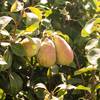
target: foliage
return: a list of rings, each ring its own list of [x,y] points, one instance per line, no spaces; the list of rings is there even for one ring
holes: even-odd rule
[[[0,57],[0,100],[57,100],[99,100],[100,96],[100,57],[100,0],[0,0]],[[69,43],[72,48],[74,52],[74,61],[69,66],[55,65],[49,68],[46,68],[38,64],[35,56],[30,58],[25,57],[25,51],[22,45],[18,43],[27,37],[31,39],[33,37],[37,37],[42,39],[45,34],[43,33],[48,33],[48,35],[53,32],[55,32],[65,39]]]

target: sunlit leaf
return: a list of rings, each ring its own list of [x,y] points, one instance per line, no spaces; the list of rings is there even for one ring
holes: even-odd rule
[[[0,87],[0,100],[5,100],[6,95],[2,89]]]
[[[47,10],[46,9],[44,16],[47,17],[53,13],[51,9]]]
[[[61,84],[57,86],[56,87],[54,90],[55,93],[57,93],[57,96],[60,97],[63,95],[67,94],[67,85],[65,84]]]
[[[45,85],[43,83],[39,83],[35,85],[34,89],[41,88],[45,90],[47,89]]]
[[[28,7],[29,10],[31,10],[31,12],[37,15],[40,21],[42,18],[42,13],[38,8],[32,7]]]
[[[2,56],[1,58],[0,56],[0,67],[2,65],[6,65],[7,63]]]
[[[0,17],[0,30],[4,29],[10,22],[12,19],[11,17],[7,16],[4,16]]]
[[[90,66],[82,68],[76,71],[75,71],[74,75],[79,75],[85,73],[89,71],[93,71],[97,69],[97,66],[94,66],[90,65]]]
[[[86,87],[82,85],[78,85],[76,88],[76,90],[84,90],[89,92],[90,93],[91,93],[91,89],[88,87]]]
[[[87,54],[87,58],[89,62],[90,63],[94,65],[98,64],[97,63],[98,59],[100,59],[100,49],[98,48],[94,48],[90,50]]]
[[[100,32],[100,18],[96,18],[96,21],[95,19],[94,24],[92,28],[92,32]]]
[[[82,29],[81,34],[83,37],[89,36],[92,32],[92,28],[94,24],[95,19],[91,19],[91,20],[87,22],[84,28]]]
[[[9,68],[11,64],[10,65],[11,61],[10,63],[11,59],[10,57],[6,57],[6,59],[4,55],[4,57],[0,57],[0,71],[4,71],[8,69],[9,69]],[[8,66],[8,64],[9,64],[9,65]]]
[[[10,35],[7,30],[3,29],[4,30],[0,30],[0,34],[2,34],[4,36],[9,36]]]
[[[97,86],[96,84],[95,90],[96,90],[100,89],[100,84],[98,84]]]
[[[49,1],[47,0],[40,0],[40,3],[45,4]]]
[[[10,46],[10,43],[6,42],[1,42],[1,46],[4,47]]]
[[[12,12],[16,12],[22,10],[23,10],[24,4],[24,3],[17,0],[16,0],[11,7],[10,11]]]
[[[92,39],[90,40],[89,40],[85,47],[85,50],[89,51],[91,49],[97,46],[99,42],[99,39]]]
[[[25,31],[28,32],[34,32],[38,27],[39,29],[39,23],[38,22],[36,23],[31,25],[27,27]]]
[[[98,1],[100,0],[96,1],[96,12],[100,12],[100,1]]]
[[[27,12],[26,15],[26,26],[29,26],[33,24],[39,23],[39,19],[37,15],[33,13],[29,12]]]
[[[17,1],[18,0],[16,0],[11,7],[10,11],[13,12],[17,11],[17,5],[18,7]]]

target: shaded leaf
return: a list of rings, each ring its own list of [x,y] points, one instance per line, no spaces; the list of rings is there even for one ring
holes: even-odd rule
[[[15,94],[21,90],[23,85],[23,81],[19,75],[14,72],[12,72],[12,74],[11,72],[9,76],[10,84],[10,90],[12,94]]]
[[[18,43],[14,44],[12,44],[11,47],[12,52],[16,55],[21,57],[25,56],[25,51],[22,45]]]
[[[7,68],[7,69],[11,67],[12,63],[12,57],[11,52],[7,49],[4,54],[4,58],[7,63],[8,64],[4,66]]]

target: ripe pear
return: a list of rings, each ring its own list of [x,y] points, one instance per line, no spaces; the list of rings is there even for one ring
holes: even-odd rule
[[[41,65],[45,67],[49,67],[55,64],[56,60],[56,53],[55,46],[53,42],[53,41],[48,38],[44,38],[46,39],[41,43],[41,47],[40,48],[37,56],[37,60],[39,63]]]
[[[73,60],[74,56],[73,51],[68,43],[61,37],[57,35],[54,35],[54,42],[56,49],[57,63],[58,64],[65,65],[69,65]]]
[[[25,50],[26,54],[27,57],[31,57],[37,55],[39,49],[41,44],[41,40],[39,38],[35,38],[29,39],[30,38],[25,38],[25,39],[21,41],[21,43],[23,46]]]

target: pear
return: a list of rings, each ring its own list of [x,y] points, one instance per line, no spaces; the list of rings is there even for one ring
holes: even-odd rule
[[[25,50],[26,54],[27,57],[31,57],[37,55],[39,49],[41,44],[41,40],[39,38],[35,38],[29,39],[30,38],[26,38],[22,40],[21,43],[23,46]]]
[[[50,67],[55,64],[56,60],[56,53],[55,46],[52,40],[48,38],[45,38],[43,42],[41,43],[41,47],[40,48],[37,56],[37,60],[39,63],[41,65],[45,67]]]
[[[57,63],[58,64],[64,65],[68,65],[73,61],[74,57],[73,51],[69,44],[61,37],[60,36],[55,34],[54,37],[54,42],[56,49]]]

